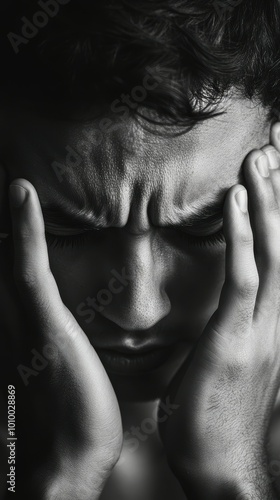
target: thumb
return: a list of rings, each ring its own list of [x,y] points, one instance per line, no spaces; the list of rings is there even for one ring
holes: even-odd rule
[[[219,335],[219,342],[222,338],[229,346],[229,341],[238,334],[245,335],[252,324],[252,320],[259,281],[258,272],[254,256],[254,242],[248,209],[248,198],[246,189],[241,185],[235,185],[229,191],[226,198],[224,206],[224,231],[226,242],[226,258],[225,281],[222,289],[218,308],[210,320],[206,328],[206,335]]]
[[[36,190],[31,183],[24,179],[15,179],[10,186],[10,198],[13,223],[13,231],[15,260],[14,271],[15,280],[22,299],[30,315],[36,319],[36,338],[40,337],[40,342],[55,350],[58,356],[52,357],[48,367],[51,371],[52,384],[57,393],[63,388],[63,400],[67,402],[64,410],[66,419],[75,414],[80,426],[86,426],[88,434],[88,443],[93,443],[96,450],[109,448],[108,440],[119,440],[119,423],[120,419],[118,406],[114,392],[103,366],[85,334],[80,327],[71,313],[63,303],[54,277],[50,269],[47,245],[44,232],[44,222],[40,204]],[[61,380],[63,372],[65,377]]]

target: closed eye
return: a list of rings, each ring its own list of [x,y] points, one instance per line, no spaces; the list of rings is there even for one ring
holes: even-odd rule
[[[52,249],[61,249],[68,248],[73,249],[78,248],[83,246],[91,240],[93,240],[94,236],[100,235],[100,233],[104,231],[97,229],[95,230],[90,230],[81,232],[81,233],[69,235],[56,235],[46,232],[45,233],[46,240],[49,248]]]
[[[194,229],[184,226],[177,225],[175,226],[161,228],[163,238],[168,240],[172,244],[179,247],[183,251],[187,249],[202,249],[213,248],[221,246],[225,244],[225,238],[222,225],[214,232],[206,234],[196,233],[195,235]]]
[[[186,239],[187,245],[193,246],[197,246],[201,247],[206,246],[212,246],[222,244],[225,242],[224,232],[223,231],[223,227],[216,232],[211,234],[205,235],[196,235],[188,233],[184,230],[181,230],[181,232]]]
[[[56,235],[46,232],[45,234],[48,247],[52,249],[62,249],[66,248],[75,249],[85,246],[88,242],[100,237],[104,233],[105,229],[97,229],[95,230],[84,231],[80,233],[71,235]],[[183,243],[192,247],[203,247],[220,245],[225,242],[223,227],[214,233],[206,235],[195,235],[187,232],[185,228],[176,227],[178,228],[172,228],[173,235],[175,232],[183,238]]]

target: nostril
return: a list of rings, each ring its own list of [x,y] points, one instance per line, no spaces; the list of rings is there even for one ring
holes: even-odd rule
[[[123,300],[116,303],[110,307],[104,309],[100,314],[116,324],[124,330],[147,330],[151,328],[169,314],[171,307],[170,301],[167,296],[161,298],[161,300],[151,300],[146,296],[148,300],[140,302],[127,299],[126,304]]]

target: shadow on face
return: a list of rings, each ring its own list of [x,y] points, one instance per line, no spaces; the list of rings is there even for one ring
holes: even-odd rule
[[[148,132],[132,119],[112,125],[97,141],[98,120],[87,123],[48,119],[22,109],[7,108],[2,115],[2,158],[10,180],[21,176],[33,183],[38,192],[44,215],[51,266],[63,300],[97,349],[124,350],[135,353],[169,346],[171,354],[159,369],[139,370],[139,374],[127,372],[128,383],[135,385],[137,378],[146,381],[161,380],[161,389],[170,379],[216,309],[224,278],[225,242],[221,236],[222,220],[222,206],[226,192],[233,184],[242,181],[241,168],[243,160],[250,150],[261,147],[269,142],[269,124],[264,110],[249,101],[235,98],[225,103],[225,114],[200,124],[181,136],[165,137]],[[115,365],[107,362],[113,378],[119,379]],[[122,381],[127,371],[120,369]]]

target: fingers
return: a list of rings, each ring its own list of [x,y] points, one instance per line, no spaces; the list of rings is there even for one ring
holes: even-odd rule
[[[36,318],[35,338],[39,339],[35,347],[39,345],[43,347],[42,352],[48,360],[48,376],[51,380],[53,389],[58,393],[63,389],[63,396],[60,422],[62,426],[61,435],[63,434],[64,417],[70,413],[73,420],[76,413],[76,421],[79,427],[85,426],[85,430],[79,429],[81,433],[87,434],[88,443],[97,451],[109,449],[108,440],[120,442],[119,426],[115,425],[120,419],[116,398],[104,368],[86,336],[70,312],[63,303],[54,277],[50,269],[47,247],[44,231],[44,223],[39,200],[35,188],[26,179],[15,179],[10,186],[10,201],[13,225],[14,252],[15,254],[14,277],[22,299],[31,317]]]
[[[271,126],[270,137],[270,144],[273,146],[280,152],[280,122],[276,122]]]
[[[279,205],[280,205],[280,171],[279,167],[280,161],[280,122],[276,122],[276,123],[272,125],[271,129],[270,140],[270,145],[269,145],[262,149],[266,151],[266,155],[268,150],[274,150],[275,154],[273,161],[270,161],[271,169],[270,173],[272,177],[273,186],[275,191],[275,195]],[[275,168],[272,168],[273,164]],[[277,161],[275,161],[275,156],[276,158]]]
[[[10,204],[13,226],[14,254],[14,278],[22,298],[26,306],[40,323],[51,326],[52,321],[57,325],[59,320],[65,321],[65,313],[56,283],[50,270],[48,254],[44,231],[44,223],[40,205],[37,194],[31,183],[24,179],[16,179],[10,186]]]
[[[273,176],[278,170],[276,162],[277,158],[276,152],[270,147],[264,147],[262,151],[258,150],[251,152],[246,159],[244,165],[244,173],[250,201],[250,212],[255,244],[255,256],[259,275],[260,283],[256,301],[256,315],[258,312],[271,314],[271,308],[279,309],[279,299],[278,286],[280,275],[280,213],[276,193],[279,187],[275,186],[275,180]]]
[[[226,277],[220,300],[219,306],[213,318],[215,328],[222,332],[245,331],[252,325],[252,320],[269,320],[270,324],[278,321],[280,294],[279,290],[280,268],[280,212],[279,208],[280,192],[280,183],[279,174],[280,156],[273,146],[269,145],[259,150],[252,151],[245,160],[243,167],[249,201],[248,205],[249,213],[242,210],[242,205],[239,209],[235,199],[242,195],[242,186],[234,186],[229,192],[226,199],[224,209],[224,231],[227,244],[226,251]]]
[[[280,205],[280,171],[279,167],[280,163],[280,141],[279,144],[279,151],[274,147],[272,145],[268,145],[262,148],[262,151],[268,156],[270,178],[272,183],[273,188],[277,204]]]
[[[52,342],[61,341],[67,336],[76,342],[88,342],[87,338],[78,325],[70,312],[63,303],[55,280],[50,268],[47,245],[45,237],[44,222],[40,204],[36,190],[31,183],[24,179],[17,179],[12,182],[9,192],[13,229],[14,253],[14,278],[23,303],[31,318],[36,331],[40,331],[42,336],[50,337]],[[80,335],[76,334],[80,330]]]
[[[227,332],[231,335],[235,335],[237,332],[247,330],[251,323],[258,286],[258,273],[254,257],[253,244],[253,237],[248,210],[246,189],[242,185],[237,185],[230,189],[225,200],[224,211],[224,230],[226,241],[226,269],[225,282],[222,290],[218,309],[214,316],[214,329],[223,332]]]

